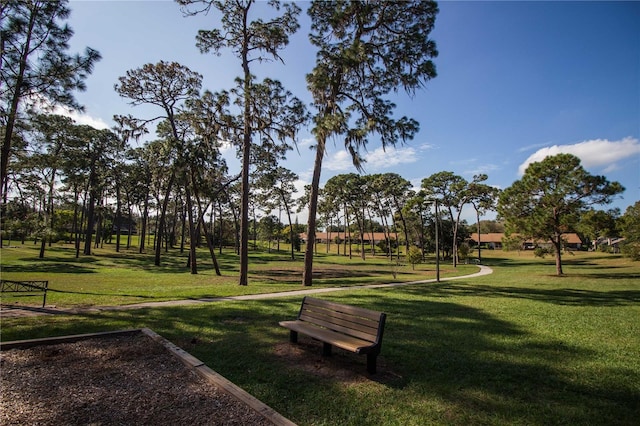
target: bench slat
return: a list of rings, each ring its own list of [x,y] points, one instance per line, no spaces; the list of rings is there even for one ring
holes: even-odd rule
[[[329,330],[318,327],[301,321],[284,321],[279,323],[280,325],[290,330],[305,334],[311,337],[325,342],[329,342],[335,346],[348,351],[365,354],[371,351],[375,347],[375,343],[359,339]]]
[[[374,319],[365,318],[351,314],[328,310],[315,307],[310,307],[305,305],[302,309],[300,315],[307,315],[313,318],[326,318],[330,321],[334,319],[337,321],[340,320],[346,321],[353,324],[355,328],[364,330],[371,329],[377,329],[380,321],[380,313],[378,313],[376,318]]]
[[[379,320],[380,312],[374,311],[368,309],[347,305],[345,305],[320,299],[317,299],[309,297],[305,297],[303,301],[304,305],[317,306],[337,312],[342,312],[348,314],[359,316],[365,318],[376,321]]]
[[[310,322],[327,328],[332,330],[337,331],[372,342],[377,341],[377,328],[368,327],[364,328],[357,324],[351,322],[338,319],[328,316],[301,314],[300,316],[300,320]]]
[[[305,321],[359,338],[373,342],[377,342],[380,330],[383,325],[385,315],[383,313],[353,306],[346,305],[308,297],[303,298],[301,309],[298,316],[298,320]]]

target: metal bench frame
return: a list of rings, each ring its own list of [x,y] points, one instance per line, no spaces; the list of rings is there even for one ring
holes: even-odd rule
[[[46,300],[48,287],[48,281],[18,281],[1,279],[0,282],[0,292],[18,292],[16,293],[25,292],[44,292],[42,307],[44,308],[46,304]]]

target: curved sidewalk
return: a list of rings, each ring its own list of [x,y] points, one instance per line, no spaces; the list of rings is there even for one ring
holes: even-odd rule
[[[321,288],[310,288],[298,290],[281,292],[210,298],[189,299],[153,302],[148,302],[118,306],[102,306],[89,308],[69,309],[27,307],[19,306],[2,306],[0,316],[7,318],[42,315],[71,314],[90,312],[131,310],[150,307],[183,306],[225,301],[255,300],[310,295],[314,294],[365,289],[388,288],[436,282],[436,279],[428,279],[408,282],[360,285],[356,286]],[[477,273],[461,276],[441,278],[440,282],[472,278],[492,274],[493,270],[485,265],[478,265],[481,270]]]

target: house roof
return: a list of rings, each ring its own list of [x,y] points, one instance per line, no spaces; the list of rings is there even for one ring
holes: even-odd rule
[[[478,241],[485,243],[501,243],[505,233],[492,233],[480,234],[480,240],[478,238],[478,233],[472,233],[469,240]],[[567,233],[563,234],[563,238],[567,241],[568,244],[582,244],[582,241],[579,236],[575,233]]]
[[[316,239],[325,240],[329,238],[334,239],[339,236],[343,240],[345,237],[345,232],[339,232],[341,233],[335,232],[328,233],[326,232],[315,232]],[[373,237],[375,241],[380,241],[385,240],[385,233],[381,232],[374,232]],[[364,233],[364,240],[371,240],[371,233]],[[359,239],[359,233],[346,234],[349,235],[354,239]],[[307,237],[307,233],[301,233],[300,238],[306,241]],[[388,237],[392,240],[395,240],[395,233],[391,233]]]
[[[502,243],[502,238],[504,237],[504,233],[490,233],[480,234],[480,239],[478,239],[478,233],[472,233],[470,237],[470,239],[476,242],[480,241],[484,243]]]

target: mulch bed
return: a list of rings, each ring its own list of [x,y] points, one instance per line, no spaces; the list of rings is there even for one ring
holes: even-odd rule
[[[143,334],[131,334],[87,339],[69,343],[36,346],[26,349],[11,349],[0,352],[0,424],[5,425],[184,425],[271,425],[271,422],[247,405],[203,378],[187,367],[161,345]]]

